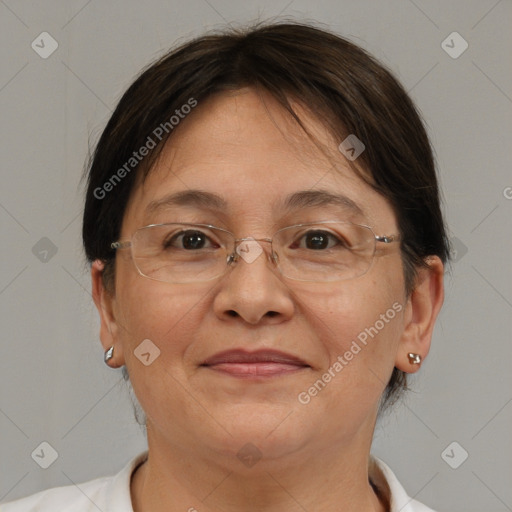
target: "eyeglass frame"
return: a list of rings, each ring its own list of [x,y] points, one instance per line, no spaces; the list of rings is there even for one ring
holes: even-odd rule
[[[367,225],[354,223],[350,221],[328,220],[311,222],[291,225],[279,229],[273,234],[271,238],[261,238],[257,239],[252,237],[236,238],[235,234],[223,228],[210,224],[178,222],[151,224],[137,228],[132,234],[129,240],[118,240],[110,244],[110,248],[117,251],[130,248],[131,258],[134,265],[139,274],[143,277],[160,282],[172,284],[187,284],[212,281],[224,275],[233,263],[236,263],[240,257],[236,250],[240,242],[248,241],[267,242],[271,243],[271,252],[270,257],[274,262],[281,275],[287,279],[305,282],[334,282],[355,279],[364,275],[369,271],[373,264],[375,257],[376,244],[379,242],[387,244],[403,241],[401,234],[383,235],[376,235],[372,228]],[[304,280],[286,276],[282,273],[277,260],[278,256],[272,244],[276,234],[286,229],[295,228],[312,225],[327,224],[329,223],[344,224],[350,224],[368,229],[372,234],[374,238],[374,248],[370,264],[364,273],[354,277],[330,281],[324,281]],[[137,232],[147,228],[165,226],[169,225],[194,226],[219,230],[232,236],[234,244],[233,252],[227,256],[226,265],[226,270],[218,275],[203,281],[178,282],[170,281],[166,281],[148,276],[142,272],[135,261],[133,253],[133,238]]]

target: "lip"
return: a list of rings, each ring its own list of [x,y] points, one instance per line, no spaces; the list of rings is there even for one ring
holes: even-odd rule
[[[222,351],[214,355],[205,360],[200,366],[216,371],[236,377],[244,378],[267,377],[273,377],[297,372],[311,367],[307,363],[297,357],[287,353],[275,350],[265,350],[249,351],[241,349]]]

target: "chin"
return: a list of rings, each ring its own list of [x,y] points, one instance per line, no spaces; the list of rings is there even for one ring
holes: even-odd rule
[[[211,439],[212,445],[216,445],[220,452],[231,457],[236,457],[243,463],[245,457],[271,463],[277,459],[283,459],[298,451],[305,446],[314,434],[314,425],[310,418],[307,422],[302,420],[294,407],[281,404],[258,404],[236,406],[228,413],[222,415],[222,425],[226,427],[227,432],[222,429],[217,429],[215,433],[215,439]]]

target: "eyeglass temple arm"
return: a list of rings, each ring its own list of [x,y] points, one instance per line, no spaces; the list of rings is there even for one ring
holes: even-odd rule
[[[116,249],[114,250],[120,249],[124,249],[132,246],[131,241],[117,241],[110,244],[111,249]]]
[[[395,235],[391,235],[375,236],[375,240],[378,242],[382,242],[387,244],[400,241],[401,240],[401,236],[402,235],[399,234]]]

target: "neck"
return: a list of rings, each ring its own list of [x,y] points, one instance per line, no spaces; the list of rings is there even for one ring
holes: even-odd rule
[[[237,512],[241,510],[248,512],[303,512],[307,510],[321,510],[325,512],[339,512],[343,510],[357,510],[361,512],[385,512],[389,509],[379,498],[369,482],[369,447],[356,442],[350,444],[348,448],[336,450],[327,449],[323,452],[305,453],[303,449],[278,460],[263,458],[250,467],[244,466],[239,460],[233,461],[231,455],[224,460],[222,455],[205,456],[206,450],[199,447],[182,449],[179,445],[163,445],[148,425],[148,438],[149,454],[148,459],[133,475],[131,489],[134,512],[219,512]],[[372,484],[382,487],[382,480],[378,474],[372,474]],[[372,473],[377,469],[374,465],[370,465]]]

